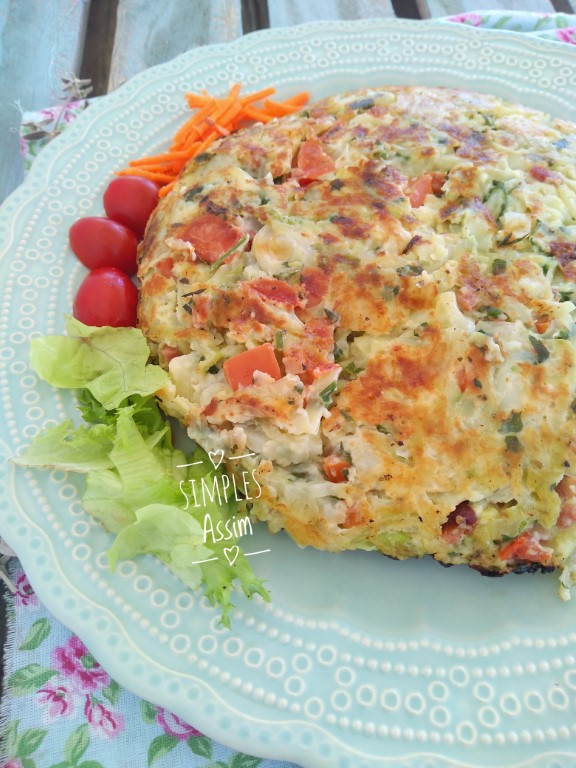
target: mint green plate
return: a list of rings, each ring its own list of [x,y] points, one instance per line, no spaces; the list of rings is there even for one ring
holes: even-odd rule
[[[124,563],[110,575],[105,554],[111,538],[80,509],[77,480],[62,473],[18,470],[6,460],[1,467],[4,481],[0,504],[0,532],[19,555],[35,590],[53,614],[77,633],[112,676],[140,696],[170,709],[215,739],[247,753],[291,760],[309,768],[482,766],[496,768],[524,765],[567,768],[576,764],[576,603],[561,603],[554,575],[485,579],[469,569],[443,569],[431,561],[393,562],[367,552],[335,555],[297,548],[289,539],[258,529],[250,541],[250,551],[271,549],[251,562],[270,587],[272,604],[238,598],[231,632],[220,628],[217,614],[200,595],[189,592],[152,557]],[[80,216],[102,214],[101,195],[112,174],[130,158],[162,148],[183,118],[183,92],[204,87],[219,94],[237,79],[250,91],[274,83],[282,97],[307,87],[313,98],[363,85],[408,84],[449,85],[493,93],[576,120],[576,51],[572,47],[512,32],[475,30],[465,25],[368,19],[360,22],[326,22],[253,34],[227,45],[197,49],[134,78],[116,92],[94,104],[38,157],[25,183],[0,209],[0,281],[4,289],[0,329],[1,451],[5,460],[14,455],[45,425],[75,414],[72,399],[38,381],[27,365],[30,337],[60,331],[83,271],[67,248],[67,228]]]

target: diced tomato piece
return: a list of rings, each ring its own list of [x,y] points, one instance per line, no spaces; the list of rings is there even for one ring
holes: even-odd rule
[[[292,309],[297,306],[300,302],[297,289],[286,282],[273,278],[262,277],[250,282],[249,286],[262,295],[274,302],[286,305]]]
[[[228,382],[234,390],[253,384],[253,376],[256,371],[260,371],[269,375],[276,380],[281,378],[280,367],[275,355],[274,349],[270,343],[266,343],[257,347],[245,351],[225,361],[223,367],[224,373]]]
[[[347,509],[346,517],[344,521],[339,527],[346,529],[354,527],[362,524],[364,519],[362,513],[354,506]]]
[[[533,178],[538,181],[551,183],[556,185],[560,183],[562,178],[559,173],[553,171],[547,167],[535,165],[531,168],[529,172],[532,177]]]
[[[207,211],[195,219],[179,234],[179,238],[192,244],[198,257],[203,261],[210,264],[214,263],[229,250],[235,246],[242,238],[244,233],[237,227],[227,222],[223,218]]]
[[[432,193],[438,197],[442,196],[443,192],[443,187],[446,181],[446,175],[441,172],[433,172],[430,174],[431,178]]]
[[[417,208],[423,205],[426,199],[427,195],[432,194],[439,197],[442,193],[442,187],[445,181],[445,175],[441,173],[436,172],[434,173],[426,173],[416,178],[411,180],[408,186],[408,193],[411,204],[413,208]]]
[[[316,267],[307,267],[302,271],[301,282],[303,284],[307,299],[306,308],[312,308],[320,304],[328,291],[330,279],[328,275],[320,269]]]
[[[155,266],[155,270],[164,277],[168,278],[172,277],[172,270],[174,265],[174,261],[171,257],[167,257],[160,260]]]
[[[458,368],[455,373],[456,379],[460,392],[464,392],[466,390],[468,383],[468,378],[466,369],[462,366],[463,367]]]
[[[477,516],[472,506],[467,502],[461,502],[450,514],[442,526],[442,535],[444,539],[450,543],[455,543],[461,540],[464,536],[469,534],[473,529],[477,521]]]
[[[314,180],[325,174],[335,171],[335,164],[333,160],[325,151],[321,143],[316,139],[309,139],[302,144],[299,151],[297,161],[297,173],[293,174],[299,177],[303,180]]]
[[[561,499],[561,510],[558,520],[556,524],[558,528],[567,528],[573,525],[576,521],[576,479],[565,475],[557,485],[556,490]]]
[[[499,558],[502,560],[520,560],[547,564],[549,562],[552,554],[552,550],[542,545],[539,540],[538,534],[533,530],[528,530],[504,545],[499,552]]]
[[[323,471],[329,481],[335,483],[347,482],[349,470],[352,465],[343,457],[339,455],[331,455],[324,458],[323,463]]]
[[[182,354],[178,348],[169,345],[165,345],[160,352],[160,356],[162,360],[165,364],[169,364],[174,358],[180,356]]]
[[[324,372],[334,367],[334,327],[327,318],[318,318],[306,323],[303,336],[298,342],[285,348],[283,361],[286,372],[299,376],[303,383],[310,384]]]
[[[551,324],[551,320],[547,318],[539,318],[541,319],[536,319],[535,324],[535,330],[540,334],[545,333],[549,328]]]

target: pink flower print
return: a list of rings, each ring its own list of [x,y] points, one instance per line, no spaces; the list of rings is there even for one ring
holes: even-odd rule
[[[94,692],[97,688],[106,687],[110,682],[110,678],[106,671],[101,667],[78,637],[72,635],[65,645],[57,647],[52,651],[52,663],[68,681],[72,685],[82,692]]]
[[[125,728],[125,720],[122,714],[109,710],[101,703],[94,701],[90,695],[86,695],[86,699],[84,707],[84,714],[88,722],[94,730],[98,732],[103,736],[110,739],[118,735]]]
[[[22,768],[22,764],[20,760],[17,758],[13,758],[15,759],[11,759],[5,764],[5,768]]]
[[[54,106],[39,110],[39,114],[41,115],[41,122],[46,123],[58,118],[58,117],[62,110],[62,107],[58,106]]]
[[[157,723],[161,726],[165,733],[180,740],[185,740],[192,736],[199,736],[203,735],[198,730],[191,726],[175,715],[160,707],[157,711],[156,716]]]
[[[32,605],[38,605],[39,602],[30,584],[26,575],[22,572],[16,580],[14,597],[16,604],[25,606]]]
[[[473,13],[458,14],[460,15],[449,16],[447,20],[454,22],[468,24],[477,27],[481,26],[482,22],[482,18],[480,15]]]
[[[567,28],[556,29],[556,38],[562,42],[571,44],[576,45],[576,27],[567,27]]]
[[[83,100],[80,100],[67,103],[63,118],[66,124],[70,124],[76,117],[78,112],[82,110],[86,106],[86,102]]]
[[[50,719],[55,719],[59,717],[72,715],[74,711],[74,701],[73,696],[69,690],[63,686],[58,686],[52,687],[48,686],[38,690],[37,694],[40,702],[47,705],[47,712]]]

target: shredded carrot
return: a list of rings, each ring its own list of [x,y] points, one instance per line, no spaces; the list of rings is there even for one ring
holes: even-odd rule
[[[273,119],[274,115],[270,115],[263,109],[256,108],[250,105],[245,105],[244,112],[245,116],[255,121],[259,121],[264,123],[268,122]]]
[[[255,102],[263,99],[275,93],[275,89],[271,86],[260,91],[244,96],[241,100],[242,104],[247,104]]]
[[[302,92],[282,101],[273,101],[267,98],[275,94],[275,88],[269,87],[253,93],[241,96],[241,83],[235,83],[224,98],[214,97],[205,90],[198,94],[192,93],[184,94],[188,107],[194,111],[192,115],[175,133],[168,151],[130,161],[129,166],[118,172],[118,175],[136,175],[153,180],[160,186],[160,197],[164,197],[174,186],[181,171],[190,160],[205,152],[217,139],[223,139],[249,122],[260,122],[264,123],[300,110],[307,103],[309,96],[307,92]]]

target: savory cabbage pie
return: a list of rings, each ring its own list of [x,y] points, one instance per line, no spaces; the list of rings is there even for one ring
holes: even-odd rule
[[[464,563],[488,573],[561,568],[562,595],[571,581],[576,547],[576,370],[573,291],[576,279],[576,125],[492,96],[440,88],[384,87],[331,96],[294,115],[254,125],[223,139],[189,164],[153,216],[140,249],[140,324],[171,381],[158,395],[166,412],[178,418],[202,447],[246,458],[228,462],[229,473],[253,472],[259,488],[244,504],[274,532],[284,528],[298,543],[332,551],[374,549],[397,559],[430,555],[446,565]]]

